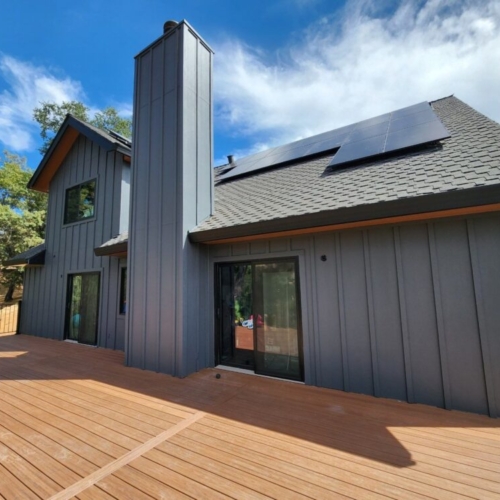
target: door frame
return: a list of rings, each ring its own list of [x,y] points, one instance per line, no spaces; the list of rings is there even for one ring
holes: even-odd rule
[[[73,276],[78,275],[91,274],[98,275],[99,279],[98,287],[97,304],[96,324],[95,343],[77,342],[83,345],[97,346],[99,342],[99,324],[101,303],[102,269],[94,269],[90,270],[82,270],[68,271],[66,274],[66,284],[65,288],[66,290],[64,306],[65,313],[64,314],[64,319],[63,340],[68,340],[69,321],[70,309],[69,301],[71,300],[70,279]]]
[[[221,299],[221,275],[219,271],[220,267],[226,265],[242,265],[246,264],[252,266],[252,303],[255,293],[254,266],[258,264],[288,262],[294,262],[295,277],[297,320],[297,337],[299,356],[299,366],[300,378],[271,375],[257,373],[254,366],[253,370],[247,370],[257,374],[274,378],[298,381],[305,381],[303,323],[300,272],[299,256],[284,256],[275,258],[271,257],[252,259],[253,258],[238,260],[223,260],[214,262],[214,349],[214,358],[216,366],[220,364],[221,342],[221,315],[219,311]],[[254,322],[253,333],[255,354],[257,347],[257,322]]]

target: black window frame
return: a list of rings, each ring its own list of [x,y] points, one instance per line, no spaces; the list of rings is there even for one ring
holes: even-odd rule
[[[63,224],[68,225],[90,220],[95,218],[96,212],[96,205],[97,179],[93,178],[78,184],[70,187],[66,189],[65,196],[65,201],[63,219]],[[82,187],[90,184],[94,184],[93,210],[91,215],[84,216],[80,216],[75,219],[70,219],[68,214],[69,206],[69,198],[72,192],[77,192],[77,198],[80,199],[80,195]]]

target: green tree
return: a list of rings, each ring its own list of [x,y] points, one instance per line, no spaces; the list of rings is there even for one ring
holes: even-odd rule
[[[0,156],[0,264],[18,254],[42,243],[44,238],[47,203],[47,198],[45,194],[27,189],[27,184],[33,173],[26,164],[26,159],[14,154],[4,152],[4,156]],[[2,269],[0,276],[0,282],[8,288],[4,301],[11,301],[16,286],[22,283],[22,269]]]
[[[52,102],[42,102],[40,106],[34,109],[33,116],[34,120],[40,125],[40,134],[44,142],[40,150],[43,155],[49,148],[52,140],[59,129],[67,114],[70,113],[76,117],[101,129],[106,130],[113,130],[130,139],[132,130],[132,125],[130,119],[120,117],[117,110],[112,107],[108,107],[96,112],[91,118],[90,109],[82,103],[77,101],[68,101],[61,104],[57,104]]]

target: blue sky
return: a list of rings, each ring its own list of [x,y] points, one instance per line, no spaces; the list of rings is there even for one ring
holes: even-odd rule
[[[330,0],[211,0],[168,1],[164,0],[87,0],[83,2],[16,0],[5,0],[2,6],[2,28],[0,32],[0,148],[27,156],[30,167],[35,168],[40,160],[38,129],[31,119],[32,108],[40,101],[79,99],[95,110],[112,104],[125,116],[131,116],[134,55],[161,34],[164,21],[186,19],[215,50],[214,77],[215,109],[215,163],[220,164],[228,153],[240,157],[258,150],[292,141],[425,100],[431,100],[454,94],[491,118],[500,122],[500,3],[496,0],[439,0],[419,1],[349,0],[345,2]]]

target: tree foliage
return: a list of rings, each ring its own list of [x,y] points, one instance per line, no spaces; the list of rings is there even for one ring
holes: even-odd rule
[[[108,107],[91,115],[91,110],[81,102],[75,101],[69,101],[58,104],[51,102],[42,102],[40,106],[34,109],[33,116],[34,120],[40,125],[40,134],[44,142],[39,151],[43,154],[48,150],[53,139],[68,113],[69,113],[82,120],[103,130],[113,130],[130,139],[132,130],[132,125],[130,119],[120,117],[117,110],[112,107]]]
[[[0,158],[0,262],[2,263],[18,254],[42,243],[44,238],[47,203],[47,198],[45,194],[27,189],[27,184],[32,174],[31,170],[27,167],[25,158],[6,152]],[[18,269],[3,269],[0,275],[0,282],[10,289],[5,300],[11,298],[14,287],[22,283],[22,271]]]

